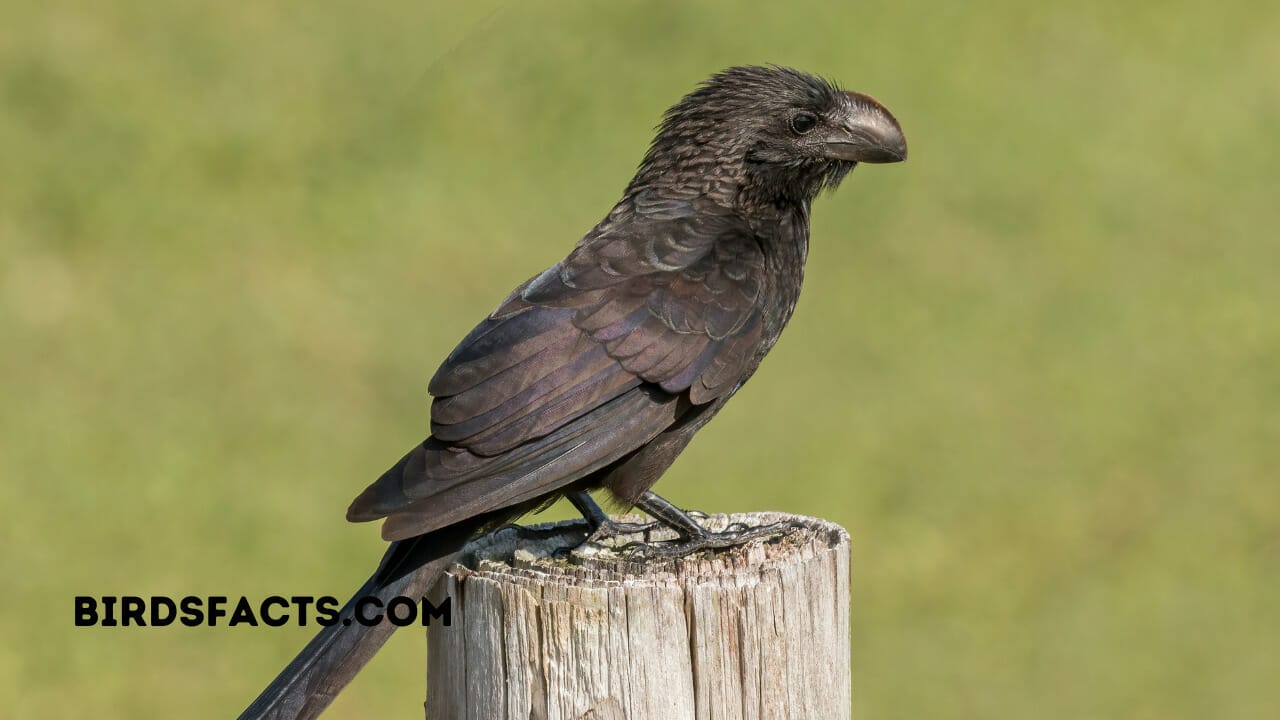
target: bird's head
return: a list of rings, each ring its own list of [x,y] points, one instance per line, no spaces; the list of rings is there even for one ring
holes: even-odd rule
[[[811,199],[823,188],[834,188],[857,163],[893,163],[907,158],[907,143],[897,119],[882,105],[868,95],[841,90],[831,82],[790,68],[746,66],[730,68],[714,75],[669,110],[637,176],[637,181],[693,186],[685,189],[717,194],[747,192],[758,199],[781,202]]]

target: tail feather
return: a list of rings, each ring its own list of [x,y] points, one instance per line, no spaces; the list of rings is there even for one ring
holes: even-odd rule
[[[240,720],[300,720],[316,718],[381,647],[397,627],[388,621],[367,627],[354,620],[357,599],[375,595],[385,605],[396,596],[421,598],[444,572],[469,540],[493,521],[493,517],[481,516],[422,535],[391,544],[376,571],[340,610],[337,622],[321,630],[240,716]]]

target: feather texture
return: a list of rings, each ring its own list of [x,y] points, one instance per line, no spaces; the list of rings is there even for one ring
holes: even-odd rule
[[[436,529],[470,513],[492,510],[494,496],[513,503],[561,487],[635,450],[678,420],[675,410],[711,402],[730,392],[762,351],[760,315],[767,281],[764,253],[747,228],[729,214],[700,214],[690,200],[662,200],[656,193],[640,193],[621,228],[604,222],[563,261],[526,282],[462,341],[432,378],[432,435],[351,504],[350,519],[389,518],[383,533],[391,540]]]
[[[422,594],[469,539],[573,490],[606,488],[623,502],[633,502],[656,481],[700,429],[755,371],[788,322],[798,297],[807,252],[809,205],[820,190],[835,187],[857,163],[903,160],[907,148],[896,120],[877,102],[801,72],[777,67],[738,67],[717,74],[672,107],[622,198],[564,259],[520,286],[455,348],[430,381],[432,434],[355,498],[347,513],[352,521],[384,520],[383,536],[397,542],[359,594]],[[368,628],[356,623],[325,628],[242,716],[242,720],[313,718],[383,643],[391,627]],[[355,597],[341,613],[349,616]]]

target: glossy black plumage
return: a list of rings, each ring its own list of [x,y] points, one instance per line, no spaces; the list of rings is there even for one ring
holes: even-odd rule
[[[355,499],[347,514],[352,521],[385,519],[382,534],[434,576],[415,580],[413,588],[434,579],[463,538],[571,491],[604,487],[623,503],[632,503],[658,479],[694,435],[753,374],[786,325],[798,299],[808,245],[810,203],[821,189],[836,187],[856,163],[902,160],[907,150],[897,121],[875,101],[795,70],[744,66],[717,74],[671,109],[622,200],[560,262],[521,285],[459,344],[431,379],[431,435]],[[330,652],[317,640],[317,657],[295,662],[307,679],[280,677],[247,717],[305,717],[292,709],[317,704],[298,700],[312,688],[342,686],[380,642],[344,643],[361,649]]]

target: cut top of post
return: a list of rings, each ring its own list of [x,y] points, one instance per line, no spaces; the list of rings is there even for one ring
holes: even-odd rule
[[[430,629],[427,718],[586,720],[612,718],[678,720],[704,718],[849,718],[850,701],[848,598],[849,536],[840,526],[821,520],[774,512],[700,518],[708,530],[720,531],[738,522],[751,527],[795,520],[800,527],[779,539],[672,559],[637,559],[616,548],[580,547],[586,533],[581,521],[504,529],[473,543],[435,591],[433,602],[451,598],[453,624]],[[674,537],[665,529],[654,532],[651,541]],[[641,538],[622,536],[614,544],[622,545]]]

